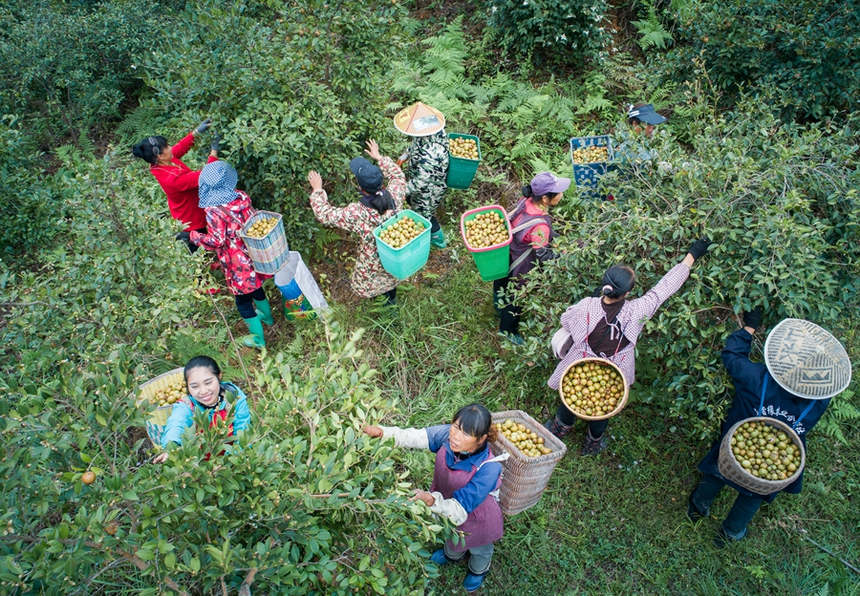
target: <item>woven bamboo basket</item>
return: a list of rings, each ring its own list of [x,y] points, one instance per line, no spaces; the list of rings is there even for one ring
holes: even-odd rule
[[[136,404],[140,407],[147,407],[156,392],[166,388],[175,381],[184,379],[184,369],[180,367],[161,374],[140,385],[136,397]],[[160,440],[173,407],[173,404],[162,406],[157,406],[150,412],[146,422],[146,432],[154,446],[160,447]]]
[[[286,237],[281,214],[275,212],[259,210],[248,219],[240,232],[240,236],[248,250],[249,255],[257,272],[267,274],[275,274],[287,262],[289,255],[289,248]],[[273,217],[277,219],[277,225],[262,238],[248,237],[247,232],[252,224],[265,217]]]
[[[565,444],[527,414],[519,409],[492,413],[493,423],[501,423],[508,419],[522,424],[544,439],[544,445],[552,450],[550,454],[533,457],[526,456],[504,436],[500,432],[497,439],[490,446],[494,455],[505,453],[510,454],[509,458],[502,462],[503,470],[499,496],[501,509],[504,514],[511,515],[524,511],[538,503],[547,485],[555,466],[567,451]]]
[[[594,357],[585,357],[570,364],[565,370],[561,377],[558,389],[562,404],[572,413],[579,418],[588,421],[595,421],[604,420],[613,417],[622,411],[627,404],[629,396],[629,387],[626,378],[620,368],[614,363],[607,359]],[[580,413],[568,406],[564,399],[563,390],[563,380],[570,370],[574,367],[589,362],[596,362],[613,368],[620,376],[623,382],[624,388],[623,396],[616,406],[616,408],[607,414],[600,416],[590,416]]]
[[[735,423],[724,436],[720,445],[718,459],[718,469],[722,476],[740,486],[757,494],[765,496],[783,490],[799,478],[805,466],[806,453],[803,443],[795,431],[788,425],[776,419],[768,417],[750,417]],[[742,467],[732,452],[731,447],[731,439],[737,429],[743,424],[752,421],[762,421],[787,433],[791,440],[800,450],[801,458],[800,465],[793,475],[786,479],[775,481],[760,478],[751,474]]]

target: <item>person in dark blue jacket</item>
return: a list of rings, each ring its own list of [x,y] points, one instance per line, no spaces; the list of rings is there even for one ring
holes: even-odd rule
[[[747,526],[763,502],[772,502],[778,494],[760,495],[737,485],[721,475],[718,468],[719,449],[722,438],[735,423],[754,416],[767,416],[780,420],[793,428],[805,446],[807,433],[814,427],[826,409],[832,396],[842,391],[850,381],[850,364],[844,349],[832,335],[810,322],[787,318],[771,331],[765,349],[765,364],[752,362],[749,357],[753,335],[762,320],[761,310],[757,309],[743,315],[744,327],[730,334],[722,353],[722,361],[735,386],[735,396],[721,428],[720,436],[697,467],[704,475],[688,499],[688,517],[694,521],[708,516],[711,504],[723,486],[728,485],[739,492],[735,502],[721,526],[714,542],[719,547],[743,538],[747,532]],[[802,472],[797,480],[783,490],[790,493],[800,493],[802,485]]]

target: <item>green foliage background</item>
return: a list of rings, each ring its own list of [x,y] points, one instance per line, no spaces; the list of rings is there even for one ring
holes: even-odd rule
[[[825,62],[784,60],[777,33],[764,34],[773,52],[742,53],[747,70],[728,70],[720,57],[747,44],[748,28],[722,29],[720,18],[737,8],[689,1],[626,3],[598,15],[632,37],[617,36],[595,63],[558,56],[551,72],[501,59],[498,40],[511,33],[483,3],[322,2],[200,0],[183,3],[8,3],[1,9],[0,172],[8,190],[0,257],[0,430],[3,435],[0,584],[9,593],[234,592],[255,568],[254,590],[341,593],[451,591],[462,581],[462,567],[440,573],[425,556],[451,529],[405,498],[413,487],[428,488],[432,460],[428,454],[399,452],[356,433],[363,421],[423,425],[446,421],[457,407],[478,399],[494,410],[518,408],[543,421],[557,401],[544,384],[554,365],[546,345],[563,309],[591,291],[606,267],[620,260],[636,267],[641,293],[682,257],[692,239],[706,234],[716,242],[680,291],[647,326],[638,348],[637,380],[629,409],[611,424],[612,447],[598,459],[580,458],[573,438],[539,506],[509,520],[486,586],[491,593],[558,591],[559,580],[584,591],[655,592],[696,585],[704,592],[788,591],[852,593],[853,573],[807,538],[856,563],[858,410],[854,385],[836,400],[811,436],[805,492],[776,502],[757,517],[749,539],[732,552],[710,553],[705,527],[683,523],[683,501],[732,391],[717,354],[738,313],[755,304],[766,306],[766,326],[785,316],[809,317],[831,329],[858,360],[858,116],[840,93],[854,85],[841,67],[854,42],[822,27],[793,31],[798,43],[822,49],[843,85],[818,93]],[[352,198],[346,165],[371,136],[392,156],[407,146],[389,123],[397,108],[419,99],[443,109],[451,131],[479,134],[485,159],[470,190],[448,193],[441,214],[450,238],[465,207],[517,200],[519,186],[540,169],[569,173],[568,138],[618,129],[624,104],[650,100],[672,116],[652,143],[663,162],[609,173],[602,183],[616,201],[593,201],[572,190],[556,212],[561,258],[536,271],[523,294],[525,347],[511,350],[496,338],[489,284],[481,283],[467,254],[455,239],[418,277],[400,286],[397,312],[355,300],[341,290],[352,248],[347,238],[317,225],[306,203],[305,172],[320,169],[335,203]],[[291,245],[302,250],[336,307],[329,321],[288,324],[278,316],[264,356],[242,349],[232,340],[240,327],[230,296],[211,297],[200,291],[216,282],[201,251],[192,258],[178,251],[161,190],[128,148],[142,136],[157,133],[176,141],[204,116],[212,117],[255,205],[284,212]],[[251,398],[255,428],[235,453],[203,461],[225,439],[213,431],[191,437],[170,464],[154,468],[133,395],[138,384],[202,352],[211,353]],[[533,28],[552,29],[556,4],[531,3]],[[757,3],[755,27],[776,31],[771,4]],[[802,2],[786,21],[798,28],[820,14]],[[679,64],[686,67],[661,80],[642,65]],[[185,161],[198,168],[207,150],[202,140]],[[835,10],[832,22],[850,27],[852,15]],[[86,468],[99,474],[91,487],[78,481]],[[687,10],[703,10],[700,20],[684,21]]]

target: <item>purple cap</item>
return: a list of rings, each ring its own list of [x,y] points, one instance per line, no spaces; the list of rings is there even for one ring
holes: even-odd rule
[[[550,172],[543,172],[538,174],[532,179],[530,184],[532,191],[532,196],[537,198],[549,194],[553,195],[567,190],[571,183],[571,179],[556,176]]]

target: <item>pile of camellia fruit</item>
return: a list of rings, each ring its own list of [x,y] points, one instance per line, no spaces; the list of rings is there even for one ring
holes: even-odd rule
[[[248,228],[246,236],[253,238],[258,239],[263,238],[277,226],[278,219],[274,217],[262,217],[256,221]]]
[[[477,144],[475,140],[470,138],[462,138],[459,137],[455,138],[449,139],[449,151],[452,156],[455,157],[464,159],[475,160],[479,159]]]
[[[185,384],[181,376],[177,376],[176,380],[170,382],[167,387],[156,391],[149,399],[154,405],[163,406],[171,405],[186,395]]]
[[[573,364],[562,380],[562,392],[565,403],[571,410],[578,414],[594,417],[607,415],[616,408],[624,394],[624,381],[620,374],[610,365],[591,361]]]
[[[544,444],[544,439],[533,431],[529,431],[526,426],[511,419],[508,419],[498,426],[498,430],[524,454],[530,457],[535,457],[551,453],[551,449],[547,448]]]
[[[751,421],[741,424],[735,431],[731,439],[731,451],[744,470],[759,478],[772,481],[785,480],[794,474],[801,465],[801,451],[785,431],[761,421]]]
[[[573,162],[577,164],[602,163],[607,161],[608,157],[608,149],[604,146],[590,146],[588,147],[580,148],[573,150],[572,155]]]
[[[417,237],[426,228],[423,224],[416,221],[409,217],[405,217],[380,232],[379,236],[381,240],[393,248],[398,249],[403,247]]]
[[[465,222],[466,234],[466,238],[471,248],[483,248],[495,245],[503,242],[508,239],[508,233],[506,221],[498,212],[491,211],[477,214],[474,218]]]

